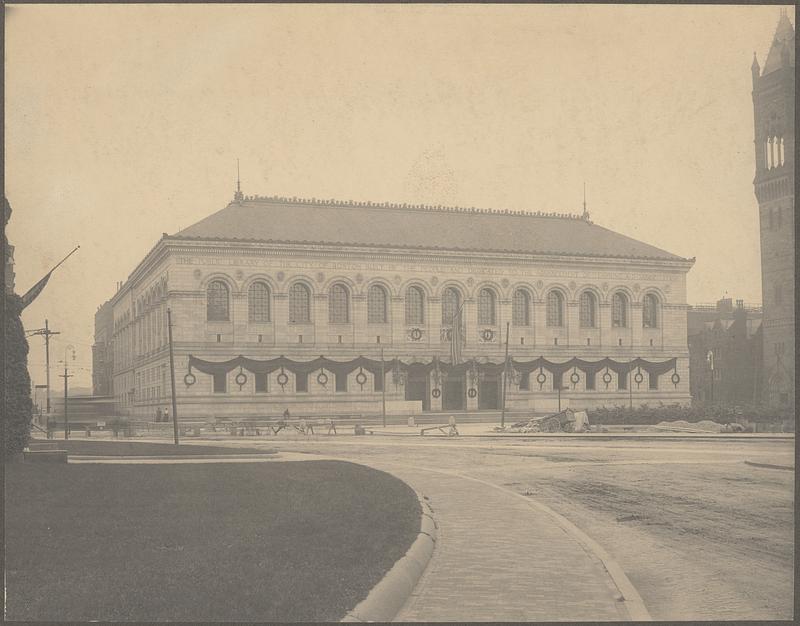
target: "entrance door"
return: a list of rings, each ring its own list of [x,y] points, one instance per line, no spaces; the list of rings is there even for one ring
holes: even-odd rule
[[[444,381],[442,401],[442,406],[443,410],[466,410],[465,385],[465,375],[457,376],[451,375]]]
[[[430,398],[428,390],[428,384],[427,377],[413,377],[409,376],[406,383],[405,390],[405,399],[410,401],[413,400],[422,402],[422,411],[430,411]]]
[[[500,409],[500,375],[496,375],[492,376],[487,374],[483,380],[479,382],[478,410],[493,410]]]

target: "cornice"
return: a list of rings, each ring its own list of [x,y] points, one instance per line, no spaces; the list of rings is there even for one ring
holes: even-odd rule
[[[635,257],[546,253],[528,253],[515,251],[497,250],[436,249],[424,248],[375,246],[371,245],[351,245],[304,242],[253,241],[200,239],[196,240],[167,238],[166,243],[170,251],[176,254],[203,254],[211,256],[228,256],[232,250],[252,256],[281,257],[308,257],[309,253],[339,259],[360,259],[367,255],[372,260],[418,262],[456,262],[480,257],[480,263],[510,264],[586,264],[595,268],[599,262],[618,265],[624,268],[656,268],[662,271],[666,268],[685,273],[694,265],[695,259],[666,259],[655,257]]]

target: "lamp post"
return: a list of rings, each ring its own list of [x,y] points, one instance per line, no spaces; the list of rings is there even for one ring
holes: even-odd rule
[[[712,349],[707,352],[707,361],[709,365],[710,375],[710,403],[713,404],[714,400],[714,376],[715,372],[714,359],[714,353]]]
[[[386,383],[385,376],[384,350],[382,347],[380,352],[381,362],[381,385],[382,407],[382,421],[384,429],[386,428],[386,406],[385,387]]]

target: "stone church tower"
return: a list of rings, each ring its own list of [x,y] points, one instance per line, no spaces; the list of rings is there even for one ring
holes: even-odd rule
[[[795,31],[784,8],[762,71],[754,54],[752,67],[756,174],[754,180],[754,190],[759,205],[762,276],[763,327],[764,401],[772,405],[794,405],[794,363],[795,349],[794,326],[794,236],[795,206],[794,201]]]

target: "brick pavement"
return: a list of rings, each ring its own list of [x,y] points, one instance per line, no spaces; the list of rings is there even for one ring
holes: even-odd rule
[[[527,505],[520,499],[501,490],[456,476],[402,467],[385,467],[429,498],[440,528],[434,556],[411,597],[397,617],[396,621],[590,621],[627,620],[629,616],[619,597],[619,592],[600,561],[563,530],[546,514]]]

